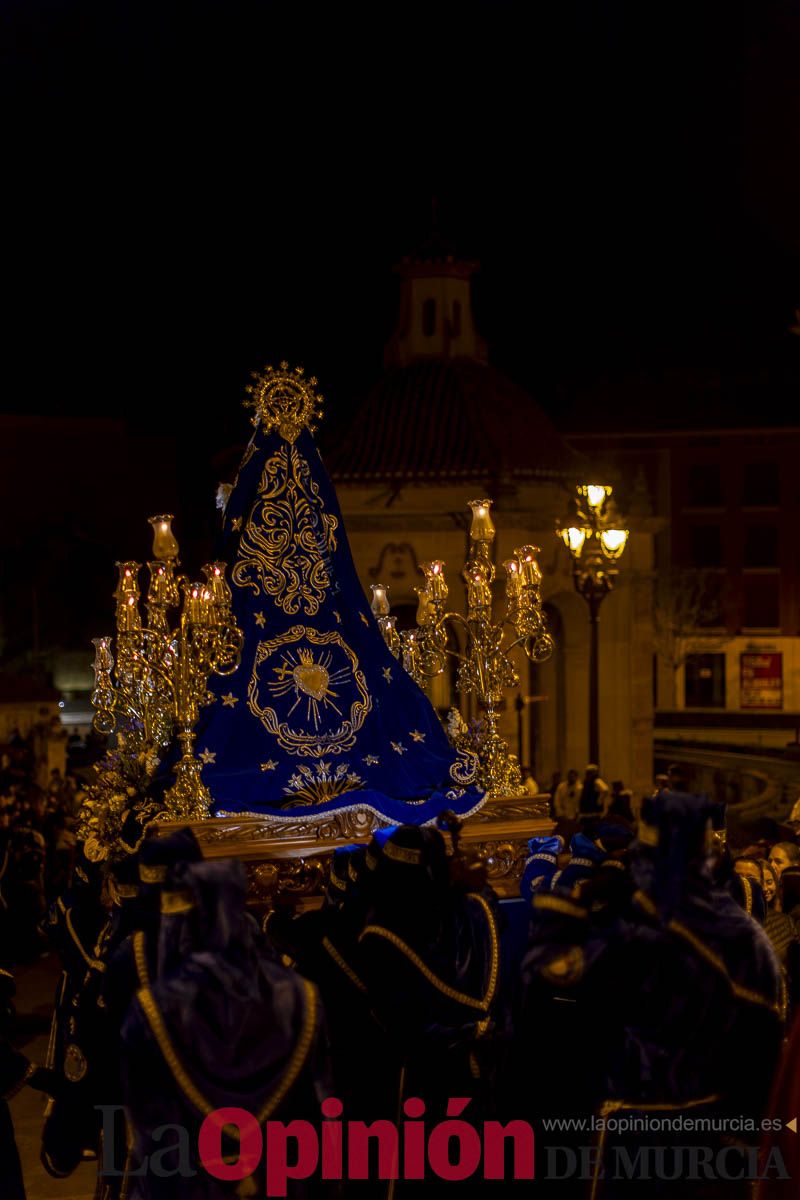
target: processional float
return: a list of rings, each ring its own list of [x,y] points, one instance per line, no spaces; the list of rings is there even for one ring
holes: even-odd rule
[[[446,809],[465,821],[460,845],[486,863],[490,881],[501,894],[515,894],[530,836],[550,830],[543,803],[527,795],[516,760],[497,727],[504,690],[519,683],[511,652],[517,647],[536,663],[548,658],[553,647],[543,614],[536,546],[524,545],[505,563],[505,596],[498,596],[490,499],[473,500],[468,559],[462,572],[466,593],[465,611],[449,610],[445,562],[422,563],[415,628],[398,632],[385,585],[375,583],[369,603],[356,574],[335,492],[312,436],[322,408],[315,380],[284,364],[255,375],[249,391],[254,429],[234,482],[217,499],[223,512],[217,550],[197,581],[182,572],[171,515],[153,516],[153,555],[143,596],[138,562],[120,561],[116,600],[116,636],[95,638],[94,726],[111,739],[80,816],[79,835],[89,861],[111,863],[134,850],[148,830],[165,831],[189,823],[207,857],[239,857],[248,864],[252,900],[269,904],[280,889],[309,904],[320,893],[330,856],[337,845],[366,839],[382,824],[433,822]],[[444,728],[422,686],[445,671],[452,655],[458,660],[456,691],[475,696],[483,716],[470,728],[454,706]]]

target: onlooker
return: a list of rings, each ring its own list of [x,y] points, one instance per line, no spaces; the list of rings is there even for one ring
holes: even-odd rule
[[[610,799],[606,813],[606,817],[615,817],[633,825],[636,819],[632,809],[632,794],[630,790],[625,788],[622,780],[612,781]]]
[[[575,769],[568,769],[566,780],[559,783],[555,791],[553,802],[553,815],[555,820],[575,820],[579,812],[582,787],[579,781],[579,772]]]
[[[583,820],[604,815],[607,806],[609,790],[607,785],[600,777],[600,770],[598,764],[590,763],[586,768],[579,801],[579,817]]]
[[[800,866],[800,847],[790,842],[779,842],[771,847],[769,854],[769,860],[773,865],[779,877],[786,868]]]
[[[539,786],[533,774],[531,769],[525,769],[523,773],[523,784],[529,796],[539,796]]]

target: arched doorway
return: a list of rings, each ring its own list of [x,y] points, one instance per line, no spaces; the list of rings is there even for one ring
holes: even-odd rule
[[[549,630],[554,642],[554,651],[549,659],[540,664],[528,663],[528,715],[529,761],[541,790],[548,790],[553,774],[558,771],[565,772],[566,691],[565,684],[563,623],[561,613],[557,606],[547,600],[543,607]]]

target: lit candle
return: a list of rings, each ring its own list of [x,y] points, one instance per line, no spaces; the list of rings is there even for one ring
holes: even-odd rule
[[[189,585],[186,600],[186,609],[188,618],[191,623],[197,625],[204,625],[204,607],[202,597],[204,587],[202,583],[196,582]]]
[[[396,617],[391,615],[382,617],[379,622],[381,632],[385,643],[394,654],[399,636],[396,629]]]
[[[536,556],[539,552],[539,546],[525,545],[515,550],[515,554],[519,561],[523,584],[527,586],[538,586],[541,582],[542,576]]]
[[[445,563],[440,560],[433,560],[426,564],[420,564],[426,580],[426,590],[431,601],[435,603],[446,600],[448,593],[448,588],[444,574]]]
[[[233,598],[225,576],[225,562],[212,562],[203,566],[202,570],[206,577],[213,602],[224,608],[228,606]]]
[[[413,630],[405,631],[401,634],[402,644],[402,664],[405,670],[413,676],[416,670],[419,650],[416,634]]]
[[[92,639],[92,643],[95,647],[95,657],[93,665],[96,679],[99,673],[105,673],[110,672],[114,665],[114,657],[111,649],[112,641],[111,637],[106,636]]]
[[[148,604],[163,605],[168,602],[169,584],[166,567],[164,563],[156,561],[148,564],[150,573],[150,581],[147,596]]]
[[[470,531],[470,538],[477,542],[492,542],[495,536],[495,528],[491,519],[490,510],[493,502],[489,499],[469,501],[469,506],[472,510],[472,519]]]
[[[132,594],[119,601],[117,608],[117,628],[120,633],[135,632],[141,630],[141,619],[137,603],[137,597]]]
[[[118,600],[123,600],[128,596],[133,596],[137,601],[139,597],[138,575],[140,568],[140,564],[132,561],[116,563],[119,573],[117,589],[115,595]]]
[[[167,514],[152,517],[148,519],[153,529],[153,556],[159,560],[166,561],[177,558],[179,547],[171,528],[172,514]]]
[[[518,559],[511,558],[504,561],[503,565],[507,575],[506,584],[506,594],[509,599],[514,599],[518,597],[522,589],[521,567]]]
[[[480,572],[475,572],[467,579],[467,593],[468,605],[470,609],[479,608],[491,607],[491,589],[488,583],[487,584]]]
[[[390,611],[390,605],[387,594],[388,590],[385,585],[379,583],[370,585],[372,593],[371,610],[375,617],[384,617],[389,615]]]

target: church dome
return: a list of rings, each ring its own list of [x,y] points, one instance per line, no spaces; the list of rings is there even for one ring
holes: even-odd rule
[[[558,479],[575,473],[579,457],[565,443],[548,417],[524,389],[484,362],[465,357],[448,359],[430,357],[387,367],[362,404],[348,433],[327,457],[330,474],[342,481],[398,479],[423,482],[503,478]]]
[[[328,457],[330,474],[342,481],[391,479],[413,482],[441,482],[461,480],[511,481],[515,479],[561,479],[580,473],[580,457],[562,439],[552,422],[525,390],[488,364],[487,347],[476,326],[473,314],[471,280],[479,265],[474,259],[458,256],[440,235],[434,214],[434,233],[417,252],[402,259],[394,268],[401,280],[396,327],[384,350],[384,373],[365,398],[349,430]]]

